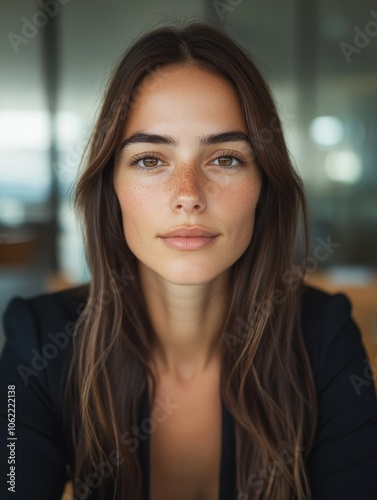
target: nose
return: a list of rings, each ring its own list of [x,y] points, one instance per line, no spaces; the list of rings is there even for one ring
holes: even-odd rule
[[[192,163],[179,165],[174,169],[174,171],[169,180],[170,186],[169,190],[172,194],[171,201],[173,211],[174,209],[190,211],[193,209],[200,211],[204,210],[207,205],[206,194],[210,188],[210,184],[209,180],[201,169],[193,162]]]

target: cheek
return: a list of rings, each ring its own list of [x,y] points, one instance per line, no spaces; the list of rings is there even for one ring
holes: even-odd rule
[[[254,224],[255,210],[258,200],[260,192],[260,182],[253,180],[248,180],[230,189],[224,191],[219,201],[224,219],[228,221],[231,230],[234,236],[240,237],[242,235],[246,238],[250,238]]]
[[[161,214],[161,197],[155,189],[149,189],[139,185],[128,183],[125,185],[119,185],[116,191],[121,208],[124,234],[128,245],[133,252],[144,245],[143,240],[151,234],[154,234],[159,227],[159,214]]]

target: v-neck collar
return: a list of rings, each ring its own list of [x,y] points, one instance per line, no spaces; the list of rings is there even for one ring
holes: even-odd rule
[[[222,413],[221,462],[219,484],[220,487],[219,500],[231,500],[235,499],[235,478],[236,474],[235,465],[235,441],[234,422],[233,418],[222,400],[221,399]],[[149,434],[146,432],[146,438],[140,441],[140,457],[142,469],[143,500],[150,500],[150,445]],[[150,417],[149,412],[149,393],[147,384],[141,399],[140,414],[140,424]]]

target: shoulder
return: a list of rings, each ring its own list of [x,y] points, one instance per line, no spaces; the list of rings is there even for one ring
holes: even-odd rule
[[[359,365],[359,372],[369,365],[367,355],[359,328],[352,315],[352,304],[346,294],[342,293],[331,294],[317,288],[305,285],[301,300],[301,319],[302,333],[311,363],[319,393],[339,372],[343,371],[343,380],[352,378],[354,366],[351,361],[358,360]]]
[[[301,298],[301,323],[303,336],[309,350],[315,349],[319,342],[326,343],[330,342],[333,336],[351,319],[352,305],[347,296],[343,293],[339,293],[331,294],[317,288],[305,285]]]
[[[30,411],[38,412],[45,433],[48,428],[53,436],[55,426],[50,418],[52,411],[62,426],[61,417],[63,413],[66,376],[73,350],[73,337],[75,324],[85,306],[88,297],[89,285],[84,285],[59,292],[36,295],[30,298],[14,297],[10,300],[5,310],[3,317],[5,340],[0,359],[0,380],[3,385],[13,384],[17,387],[19,413],[20,422],[27,419]]]
[[[88,296],[89,288],[90,284],[85,284],[56,292],[48,292],[36,295],[26,298],[18,296],[14,296],[9,302],[4,313],[4,319],[6,319],[19,308],[26,308],[32,310],[35,315],[51,315],[55,313],[70,315],[75,315],[79,306],[86,303]]]
[[[74,330],[75,324],[86,304],[89,289],[89,285],[81,286],[53,293],[46,293],[27,298],[17,296],[11,299],[5,310],[3,318],[5,341],[0,362],[0,370],[17,380],[20,387],[28,388],[30,392],[48,394],[60,413],[63,402],[62,396],[67,372],[72,355]]]
[[[332,294],[318,288],[305,284],[302,296],[302,317],[304,324],[308,325],[313,323],[313,321],[317,324],[325,321],[327,326],[337,328],[349,317],[352,309],[352,304],[346,295],[340,292]]]
[[[27,352],[33,347],[40,346],[46,343],[55,334],[65,332],[68,334],[72,329],[72,325],[78,318],[85,306],[87,299],[89,288],[89,283],[62,291],[36,295],[29,298],[23,298],[17,295],[11,299],[6,308],[3,316],[3,320],[5,336],[6,341],[15,349],[20,352]]]
[[[313,499],[326,500],[336,498],[349,499],[357,498],[374,499],[377,485],[376,471],[377,461],[376,441],[377,435],[377,404],[373,371],[365,349],[360,331],[352,316],[352,304],[344,293],[330,294],[307,285],[301,297],[302,301],[301,315],[302,321],[302,333],[312,365],[317,394],[318,414],[316,425],[316,435],[308,462],[308,468]]]

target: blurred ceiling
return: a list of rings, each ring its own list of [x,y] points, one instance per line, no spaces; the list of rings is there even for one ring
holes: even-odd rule
[[[377,40],[371,40],[369,48],[351,56],[351,63],[347,62],[339,46],[342,42],[353,44],[354,27],[364,28],[367,22],[374,19],[370,13],[373,8],[377,10],[373,1],[356,2],[335,0],[313,2],[315,9],[309,8],[310,2],[299,14],[299,0],[271,0],[267,2],[245,0],[235,7],[227,9],[222,15],[216,11],[215,2],[195,0],[184,1],[164,0],[140,0],[136,2],[116,0],[62,0],[62,5],[56,0],[50,0],[46,3],[58,5],[60,76],[60,108],[86,114],[99,97],[98,92],[103,86],[109,71],[125,47],[140,31],[169,16],[184,17],[194,15],[206,15],[221,25],[253,54],[267,78],[282,85],[292,80],[295,74],[295,55],[298,49],[296,43],[300,24],[317,27],[318,47],[313,64],[320,68],[319,78],[329,80],[332,84],[351,85],[355,92],[374,91],[377,75],[375,65],[371,66],[370,51],[377,55]],[[46,106],[41,64],[42,27],[37,29],[37,34],[18,46],[18,54],[13,48],[8,37],[11,32],[22,37],[22,30],[28,22],[32,22],[41,7],[38,2],[27,0],[1,0],[0,30],[3,42],[0,46],[1,73],[0,88],[0,107],[8,109],[33,109]]]

